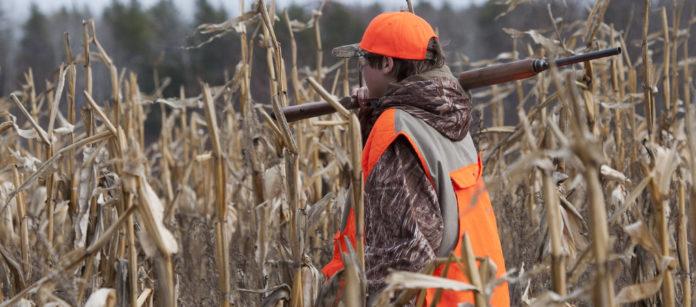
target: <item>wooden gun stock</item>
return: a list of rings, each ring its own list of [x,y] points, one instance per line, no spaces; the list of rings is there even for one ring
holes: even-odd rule
[[[284,106],[281,110],[285,116],[286,120],[290,122],[313,117],[334,113],[336,111],[332,105],[325,101],[316,101],[285,107]],[[348,109],[355,109],[359,107],[357,99],[353,97],[347,96],[340,99],[338,102]],[[275,114],[271,112],[271,117],[275,119]]]
[[[511,81],[519,80],[531,77],[549,68],[549,64],[546,60],[529,58],[521,60],[485,67],[463,72],[459,76],[459,82],[463,88],[468,90]],[[328,102],[322,101],[317,101],[281,108],[287,121],[291,122],[312,117],[329,114],[336,111]],[[555,60],[554,64],[559,67],[587,61],[594,59],[621,54],[621,48],[617,47],[559,59]],[[355,97],[343,97],[339,101],[343,106],[349,109],[354,109],[360,107]],[[275,115],[272,112],[271,116],[275,119]]]

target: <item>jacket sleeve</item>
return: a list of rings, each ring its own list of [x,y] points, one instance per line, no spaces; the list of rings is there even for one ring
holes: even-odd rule
[[[365,259],[368,295],[374,294],[386,286],[385,279],[391,269],[418,272],[430,261],[435,258],[443,233],[443,222],[436,193],[422,166],[416,153],[409,142],[403,137],[398,137],[382,155],[367,178],[365,185]]]

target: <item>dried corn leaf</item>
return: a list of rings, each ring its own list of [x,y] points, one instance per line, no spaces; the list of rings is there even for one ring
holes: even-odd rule
[[[225,220],[224,229],[226,233],[226,237],[224,237],[231,241],[238,227],[238,216],[237,212],[235,208],[231,206],[227,206],[226,213],[226,218]],[[173,242],[176,243],[176,241]]]
[[[12,218],[16,213],[16,199],[14,199],[8,203],[8,210],[4,210],[3,213],[0,213],[0,241],[3,245],[8,246],[15,244],[17,242],[17,237],[15,233],[13,225]],[[5,181],[0,183],[0,200],[4,203],[8,196],[10,192],[14,190],[14,186],[11,181]]]
[[[8,121],[0,123],[0,134],[4,133],[5,131],[11,129],[9,128],[13,128],[13,123]]]
[[[631,182],[624,174],[612,168],[607,165],[602,165],[600,169],[600,172],[602,176],[606,179],[613,180],[621,182]]]
[[[609,222],[613,222],[631,206],[632,206],[637,198],[647,186],[653,176],[648,176],[642,180],[626,198],[621,207],[615,211],[611,217],[609,218]]]
[[[285,172],[285,168],[283,163],[280,163],[268,168],[264,172],[263,179],[263,190],[265,199],[270,199],[282,196],[284,188],[283,181],[283,175]]]
[[[303,306],[310,307],[314,306],[315,299],[318,297],[321,285],[324,280],[324,275],[311,264],[311,259],[305,254],[301,270],[302,272],[302,291]]]
[[[654,278],[645,282],[631,285],[625,287],[620,290],[616,297],[616,304],[625,304],[646,299],[656,294],[661,288],[665,273],[669,273],[668,267],[674,259],[670,257],[663,257],[660,263],[660,274]]]
[[[166,105],[175,109],[194,108],[202,108],[203,102],[197,97],[192,98],[180,99],[170,98],[166,99],[162,98],[159,98],[154,101],[154,103],[161,103]]]
[[[574,218],[578,220],[582,225],[584,230],[590,229],[589,228],[583,216],[578,212],[576,206],[571,203],[563,196],[560,197],[561,202],[560,203],[562,206],[566,211],[566,212],[570,212]]]
[[[90,200],[96,192],[96,183],[93,179],[97,177],[96,172],[96,168],[91,162],[89,164],[81,168],[79,171],[78,195],[77,208],[78,213],[74,223],[75,237],[74,247],[77,248],[82,247],[86,247],[87,232],[89,220],[89,212]],[[98,149],[88,147],[83,150],[83,163],[90,161],[92,155]]]
[[[496,127],[492,127],[481,129],[480,132],[481,134],[488,133],[511,133],[515,132],[517,128],[514,126],[500,126]]]
[[[341,258],[344,264],[345,284],[344,291],[345,289],[345,295],[343,295],[343,303],[347,306],[365,306],[366,288],[366,279],[363,267],[350,241],[346,235],[344,241],[347,247],[348,253],[341,253]]]
[[[91,294],[84,307],[112,307],[116,306],[117,299],[116,294],[116,290],[109,288],[101,288]]]
[[[27,211],[29,215],[36,216],[40,216],[45,208],[46,204],[47,194],[45,186],[36,186],[32,191],[32,193],[25,193],[25,197],[29,196],[27,200]]]
[[[288,203],[279,198],[272,199],[271,205],[272,207],[272,215],[271,225],[279,225],[283,223],[288,221],[290,217],[290,211]]]
[[[175,199],[174,206],[177,210],[181,210],[183,213],[193,215],[197,214],[197,197],[195,191],[189,186],[185,185],[180,187],[179,193]]]
[[[310,28],[314,25],[311,23],[309,24],[301,22],[297,20],[294,19],[290,21],[290,25],[294,33],[295,32],[300,32],[308,28]]]
[[[68,215],[69,206],[69,200],[65,200],[60,202],[55,205],[54,220],[54,224],[56,228],[56,237],[60,238],[64,236],[65,229],[70,229],[71,222],[67,219]]]
[[[610,197],[610,201],[609,201],[611,209],[612,208],[618,208],[621,204],[625,203],[625,199],[626,195],[627,194],[623,185],[617,185],[612,191]]]
[[[670,190],[670,184],[672,180],[672,176],[674,172],[679,165],[680,159],[675,148],[669,149],[659,146],[655,146],[655,150],[654,154],[655,158],[655,166],[652,171],[653,177],[657,184],[661,195],[668,195]]]
[[[291,288],[286,284],[282,284],[271,290],[269,294],[264,295],[264,297],[261,301],[261,306],[264,307],[287,306],[290,301],[291,292]],[[319,306],[325,306],[324,304]]]
[[[580,233],[581,228],[579,224],[574,223],[570,220],[571,218],[563,206],[559,206],[560,218],[562,233],[562,238],[561,243],[562,253],[572,260],[576,257],[577,247],[576,238],[582,238],[582,235]]]
[[[72,306],[54,294],[55,290],[55,284],[52,282],[46,282],[40,286],[37,292],[37,300],[40,306],[45,307],[69,307]]]
[[[560,42],[556,40],[550,39],[544,36],[535,30],[524,31],[520,31],[515,29],[507,28],[503,28],[503,31],[515,38],[523,37],[527,35],[536,43],[540,45],[549,50],[551,54],[560,55],[571,55],[575,53],[560,46]]]
[[[527,306],[531,305],[534,303],[534,299],[529,297],[529,293],[531,284],[531,280],[528,280],[524,291],[523,292],[521,297],[521,301]]]
[[[532,299],[527,299],[525,302],[527,306],[534,307],[557,306],[569,306],[567,302],[571,300],[575,300],[582,297],[586,296],[590,291],[589,286],[584,288],[580,288],[565,296],[561,296],[556,293],[551,291],[547,291],[543,293],[540,297]],[[527,290],[524,291],[527,293]]]
[[[423,274],[404,271],[392,271],[386,278],[387,286],[393,289],[403,290],[406,289],[417,289],[434,288],[458,291],[476,291],[476,287],[470,284],[459,281]]]
[[[22,129],[13,121],[9,123],[14,127],[14,128],[18,135],[23,138],[28,140],[35,139],[40,137],[36,130],[37,129]],[[53,131],[54,134],[59,135],[65,135],[73,131],[74,127],[67,122],[63,116],[58,113],[58,117],[61,122],[61,127]],[[50,140],[55,141],[54,136]]]
[[[659,246],[657,242],[642,221],[639,221],[632,224],[623,227],[624,231],[631,237],[632,242],[640,244],[644,248],[650,252],[657,259],[661,252]]]
[[[16,307],[32,307],[37,305],[32,301],[23,298],[21,299],[12,306]]]
[[[332,306],[336,302],[340,300],[339,294],[340,295],[346,294],[340,290],[345,281],[345,270],[341,269],[334,273],[334,275],[321,285],[320,291],[316,300],[316,306]],[[386,303],[377,305],[378,306],[382,306],[386,305]]]
[[[328,67],[324,66],[322,68],[322,75],[327,75],[340,68],[343,66],[343,62],[339,61],[334,64],[333,65]],[[316,70],[311,70],[311,68],[307,66],[305,66],[300,69],[299,70],[300,75],[304,75],[309,77],[318,75]]]
[[[504,2],[497,2],[496,4],[500,5],[504,5],[507,6],[507,10],[501,13],[494,18],[498,19],[506,15],[516,9],[517,6],[523,4],[530,3],[534,0],[507,0]]]
[[[60,126],[61,127],[54,129],[54,134],[59,135],[66,135],[70,133],[74,132],[74,125],[70,124],[64,117],[61,113],[58,113],[58,119]]]
[[[100,53],[96,52],[90,52],[89,54],[89,58],[90,62],[95,62],[106,63],[105,59],[104,59]],[[84,52],[81,52],[74,56],[75,60],[74,61],[75,64],[82,65],[86,65],[85,61]]]
[[[511,184],[515,184],[526,179],[529,171],[535,167],[544,170],[550,171],[554,169],[554,166],[550,159],[547,158],[545,153],[540,151],[534,151],[521,157],[504,171],[503,176],[509,179]]]
[[[245,26],[254,22],[258,21],[259,14],[255,11],[249,11],[237,17],[218,24],[202,24],[197,27],[193,33],[197,32],[201,34],[209,34],[213,35],[201,43],[194,46],[187,46],[183,49],[192,49],[199,48],[214,41],[214,40],[222,37],[229,32],[235,31],[239,32],[240,28],[245,28]]]
[[[33,173],[37,172],[38,168],[41,164],[41,160],[40,160],[26,152],[24,156],[18,151],[14,152],[11,148],[7,148],[13,158],[17,161],[20,167],[27,173]]]
[[[65,70],[65,64],[61,63],[60,65],[58,77],[59,78],[54,97],[52,103],[54,104],[50,106],[50,111],[48,129],[48,134],[49,138],[53,136],[55,120],[59,112],[59,105],[62,94],[64,87],[65,81],[65,77],[67,73],[67,70]]]
[[[509,60],[514,60],[517,55],[517,53],[509,52],[504,52],[499,54],[493,59],[489,59],[472,62],[469,65],[472,67],[479,67],[491,65],[495,64],[499,64],[499,62]]]
[[[631,109],[635,107],[635,105],[630,103],[612,103],[600,102],[600,105],[604,108],[609,109],[626,110]],[[626,96],[625,99],[627,98]]]
[[[334,192],[330,192],[325,195],[318,201],[310,206],[308,216],[308,229],[311,233],[313,229],[323,222],[323,220],[321,217],[328,207],[335,199]]]
[[[306,23],[307,27],[306,25],[306,29],[313,28],[318,18],[320,18],[322,15],[321,10],[317,10],[316,9],[312,10],[312,17]]]
[[[21,137],[25,139],[34,139],[39,138],[39,136],[35,129],[21,129],[15,125],[15,130],[17,134]]]
[[[154,235],[160,237],[164,246],[161,246],[169,253],[178,253],[178,245],[176,239],[168,229],[164,226],[163,221],[164,208],[161,201],[150,185],[143,179],[140,179],[138,182],[138,188],[141,205],[142,210],[148,210],[154,221],[157,234],[151,234],[143,229],[138,232],[139,239],[145,252],[148,257],[152,257],[156,254],[158,249],[156,240],[152,236]],[[150,222],[139,215],[142,224]]]

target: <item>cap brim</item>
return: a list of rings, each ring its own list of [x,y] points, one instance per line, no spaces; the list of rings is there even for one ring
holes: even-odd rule
[[[332,54],[334,57],[341,58],[347,58],[363,56],[366,52],[359,47],[359,43],[354,43],[356,44],[353,44],[337,47],[332,50]]]
[[[360,48],[359,43],[354,44],[346,45],[338,47],[332,49],[332,56],[339,58],[346,58],[359,57],[364,55],[368,52]],[[435,58],[434,52],[428,49],[424,58],[427,60],[431,60]]]

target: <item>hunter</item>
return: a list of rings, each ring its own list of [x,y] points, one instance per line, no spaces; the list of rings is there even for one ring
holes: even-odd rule
[[[460,258],[461,237],[465,232],[469,235],[475,256],[490,258],[497,268],[497,278],[506,271],[494,213],[482,179],[482,164],[469,132],[472,120],[470,95],[464,91],[445,63],[445,58],[436,34],[426,20],[408,12],[387,12],[377,16],[368,24],[360,43],[335,48],[333,54],[338,57],[359,57],[360,68],[366,85],[353,91],[360,104],[359,115],[364,142],[362,167],[364,176],[365,233],[365,266],[368,301],[373,301],[386,285],[385,279],[390,270],[420,271],[428,263],[438,257],[446,257],[453,253]],[[343,237],[348,236],[355,245],[355,224],[352,210],[344,210],[349,214],[342,230],[335,236],[333,260],[321,270],[329,278],[343,267],[339,251],[346,251]],[[439,306],[455,306],[461,302],[474,302],[473,292],[443,291]],[[506,283],[494,289],[490,302],[491,306],[509,306],[508,287]],[[469,282],[457,265],[451,265],[446,278]],[[428,307],[437,289],[427,289],[425,300]],[[439,266],[432,275],[441,276],[444,266]]]

